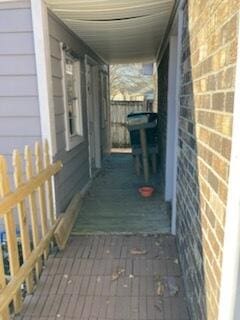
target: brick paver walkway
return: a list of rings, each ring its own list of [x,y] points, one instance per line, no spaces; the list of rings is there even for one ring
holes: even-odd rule
[[[56,319],[105,320],[110,319],[115,320],[162,320],[189,320],[187,313],[184,297],[184,291],[177,256],[174,237],[169,235],[153,236],[122,236],[105,235],[101,236],[79,236],[71,237],[66,249],[62,252],[51,255],[34,294],[26,298],[22,314],[16,318],[28,320],[33,319],[43,320]]]

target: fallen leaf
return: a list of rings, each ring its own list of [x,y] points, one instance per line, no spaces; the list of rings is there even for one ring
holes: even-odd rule
[[[111,280],[113,281],[118,279],[125,271],[125,269],[118,268],[116,272],[113,272]]]
[[[118,279],[119,278],[119,274],[115,272],[112,274],[112,276],[111,280],[113,281]]]
[[[179,290],[178,286],[173,284],[169,284],[168,287],[170,296],[176,296],[177,295]]]
[[[159,304],[161,304],[161,300],[160,302],[154,305],[154,306],[158,311],[162,311],[162,306]]]
[[[135,248],[133,249],[131,249],[130,253],[133,255],[144,255],[148,252],[145,250],[143,250]]]
[[[161,275],[158,273],[153,274],[155,275],[155,281],[157,282],[161,280]]]
[[[178,294],[179,290],[179,288],[176,282],[176,281],[175,277],[165,277],[165,284],[168,290],[170,296],[176,296]]]
[[[157,295],[159,296],[163,296],[165,288],[165,286],[162,281],[158,281],[157,284]]]

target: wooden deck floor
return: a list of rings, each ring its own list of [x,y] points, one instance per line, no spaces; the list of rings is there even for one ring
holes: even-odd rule
[[[155,192],[151,198],[142,198],[137,191],[140,186],[145,185],[143,175],[137,178],[133,165],[133,160],[131,154],[113,154],[105,160],[104,167],[101,172],[95,180],[88,194],[85,198],[73,230],[74,235],[91,234],[118,233],[132,234],[137,233],[170,233],[170,218],[169,205],[164,201],[162,181],[160,174],[151,175],[149,183],[155,188]]]
[[[153,236],[101,235],[97,236],[72,236],[64,252],[57,252],[50,256],[34,295],[26,297],[22,313],[16,319],[34,320],[52,319],[111,320],[185,320],[189,319],[184,298],[184,291],[177,256],[174,237],[169,235]]]

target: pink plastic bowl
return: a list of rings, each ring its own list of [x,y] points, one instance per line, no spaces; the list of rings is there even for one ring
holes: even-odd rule
[[[142,197],[151,197],[154,191],[154,188],[153,187],[145,186],[144,187],[140,187],[138,190]]]

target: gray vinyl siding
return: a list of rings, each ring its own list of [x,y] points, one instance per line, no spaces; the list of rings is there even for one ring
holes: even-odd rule
[[[0,154],[5,155],[10,165],[11,162],[11,154],[13,149],[17,148],[22,152],[26,144],[33,146],[35,141],[41,139],[41,132],[39,108],[36,71],[34,47],[32,21],[30,3],[29,1],[16,1],[18,2],[0,3],[0,97]]]
[[[100,66],[105,66],[101,59],[57,18],[49,11],[48,14],[49,21],[50,45],[52,76],[53,94],[56,130],[57,151],[55,159],[61,159],[64,165],[62,172],[56,177],[56,191],[57,209],[59,213],[64,210],[76,192],[82,189],[89,180],[88,145],[86,98],[86,86],[84,56],[87,54],[98,62]],[[0,153],[5,155],[10,165],[12,150],[16,148],[22,152],[26,143],[32,147],[37,140],[41,140],[41,126],[38,96],[38,92],[35,57],[33,33],[30,1],[23,0],[0,3],[0,120]],[[63,42],[73,50],[79,54],[81,58],[81,89],[83,112],[84,134],[84,142],[80,144],[70,151],[66,152],[63,94],[60,42]]]
[[[86,185],[89,180],[88,137],[87,127],[86,92],[85,69],[84,58],[86,53],[100,63],[102,63],[96,54],[88,47],[71,31],[49,10],[48,16],[50,40],[51,62],[52,73],[53,95],[55,114],[56,137],[57,145],[57,153],[54,159],[60,159],[63,163],[63,168],[60,174],[55,179],[56,196],[57,206],[57,211],[60,212],[65,209],[76,192],[80,190]],[[84,141],[73,149],[66,152],[65,133],[64,110],[62,76],[61,58],[60,43],[63,42],[75,52],[79,54],[81,65],[81,93],[83,113],[84,135]]]

